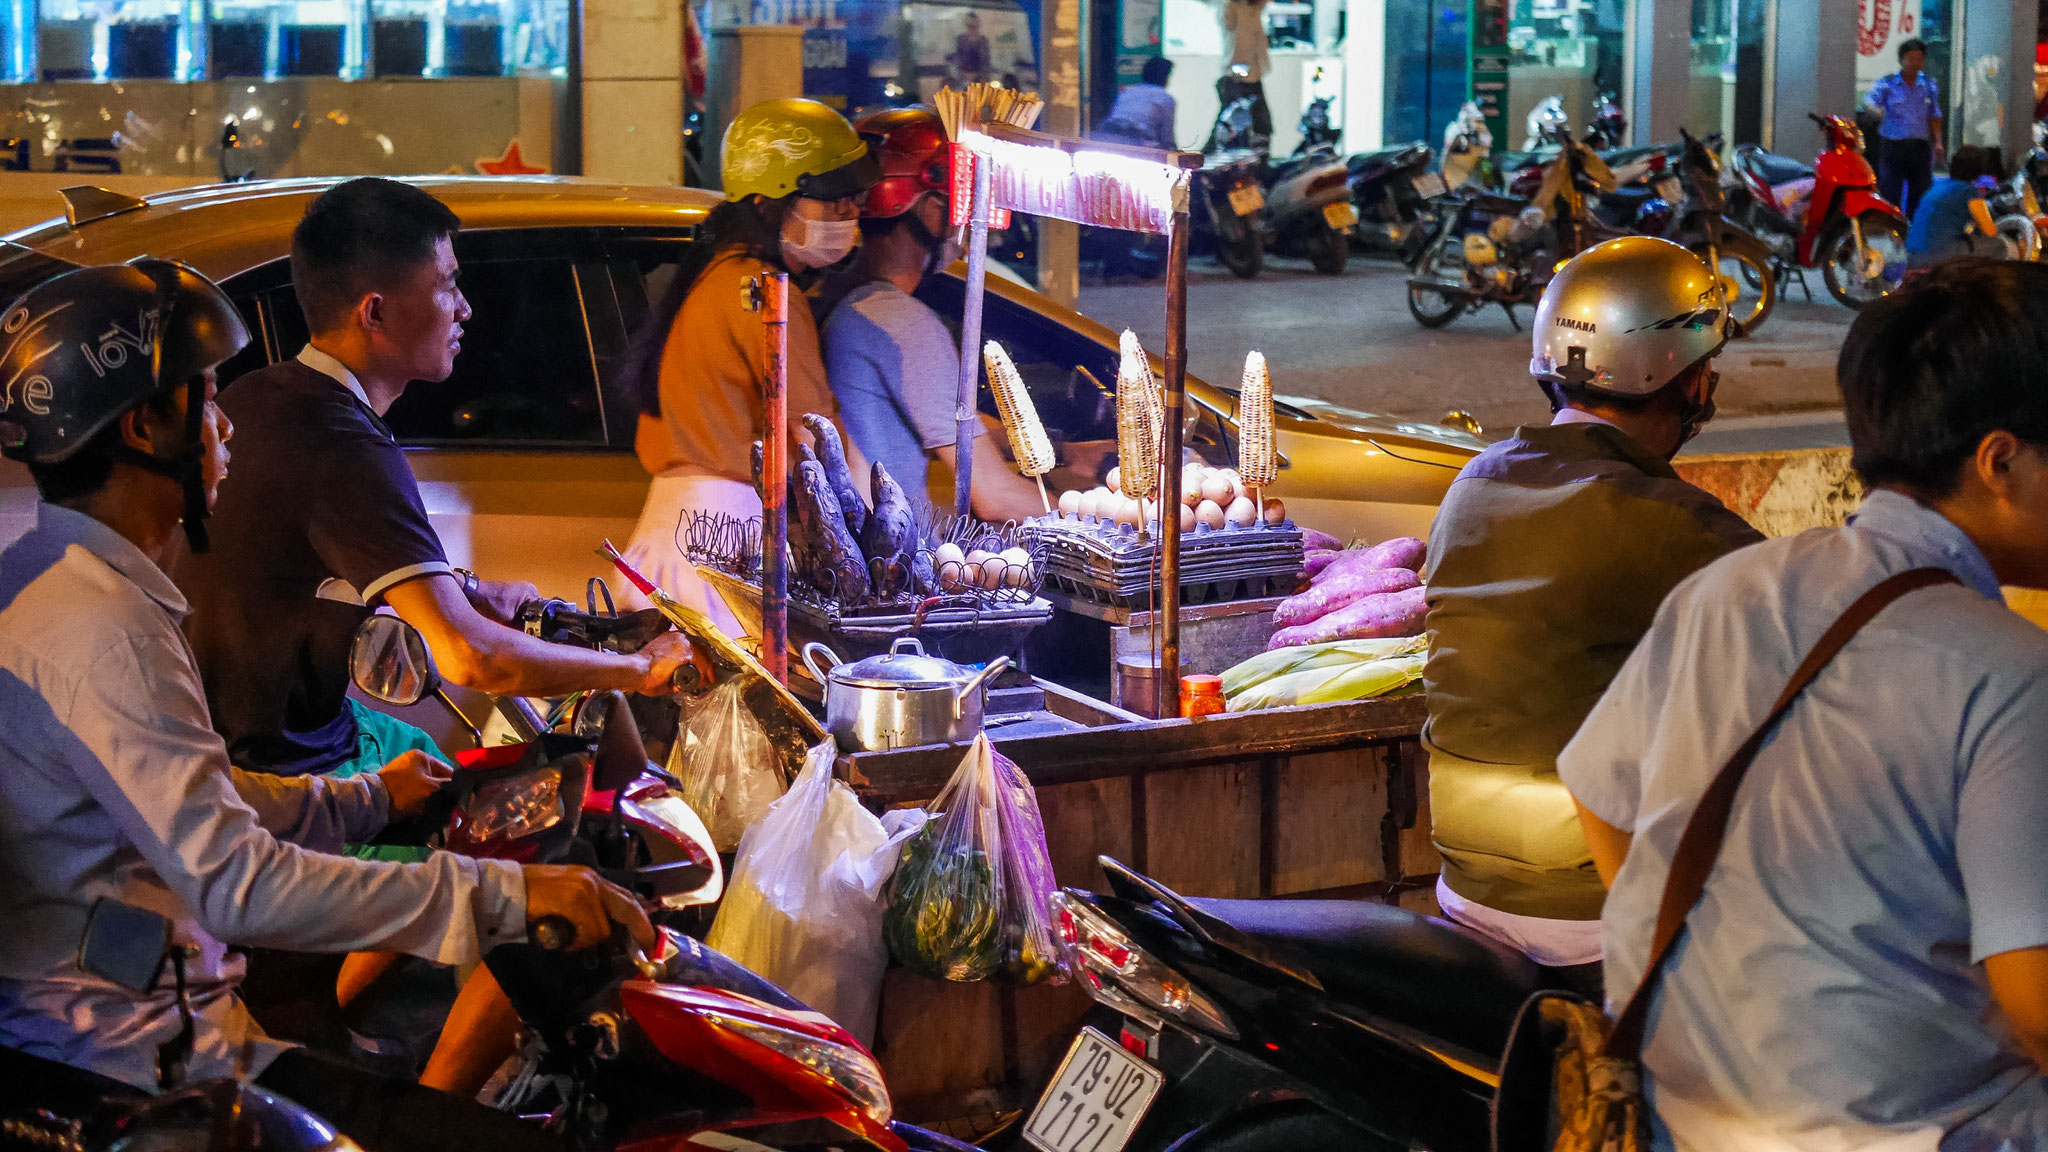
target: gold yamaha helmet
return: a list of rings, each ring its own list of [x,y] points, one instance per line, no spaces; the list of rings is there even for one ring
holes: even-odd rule
[[[736,201],[754,193],[776,200],[794,193],[827,202],[853,197],[867,190],[881,176],[880,164],[846,118],[819,101],[798,97],[761,101],[738,114],[727,128],[722,143],[722,182],[727,200]]]
[[[1644,396],[1657,392],[1695,364],[1720,352],[1732,331],[1722,287],[1704,262],[1680,245],[1658,238],[1633,236],[1601,243],[1571,259],[1550,281],[1536,309],[1530,372],[1539,381],[1565,384],[1622,397]]]

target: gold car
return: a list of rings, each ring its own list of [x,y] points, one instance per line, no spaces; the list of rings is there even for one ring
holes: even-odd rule
[[[649,480],[630,450],[638,413],[612,382],[629,335],[644,320],[717,194],[695,189],[625,186],[568,178],[435,177],[411,181],[446,203],[464,222],[455,245],[473,315],[451,379],[411,389],[387,415],[421,482],[425,502],[452,560],[505,579],[530,579],[547,593],[581,599],[586,577],[609,573],[592,551],[604,536],[622,542],[633,530]],[[90,188],[69,190],[66,216],[0,239],[0,300],[11,300],[39,281],[73,266],[125,261],[143,255],[183,260],[223,284],[248,319],[253,343],[221,372],[223,380],[297,353],[308,335],[288,277],[289,235],[311,199],[336,181],[308,179],[209,186],[138,199]],[[1274,430],[1284,469],[1268,494],[1283,498],[1297,521],[1342,537],[1422,534],[1454,472],[1485,443],[1463,430],[1386,419],[1307,400],[1282,398]],[[1080,443],[1113,437],[1113,400],[1099,382],[1115,380],[1117,334],[1021,286],[991,277],[985,307],[985,332],[1011,349],[1054,437]],[[1188,444],[1214,464],[1235,462],[1234,394],[1190,377]],[[34,491],[24,469],[8,463],[0,487],[0,544],[24,531],[32,519]],[[924,292],[943,316],[958,317],[964,290],[957,267]]]

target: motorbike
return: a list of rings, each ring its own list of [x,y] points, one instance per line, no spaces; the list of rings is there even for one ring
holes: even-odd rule
[[[1990,211],[2009,259],[2034,262],[2042,257],[2042,229],[2048,226],[2048,217],[2043,217],[2037,195],[2026,173],[2021,171],[2005,182],[1992,181],[1987,191]]]
[[[1195,172],[1191,184],[1191,238],[1195,247],[1208,249],[1232,274],[1245,279],[1255,278],[1262,269],[1266,243],[1260,216],[1267,204],[1262,174],[1265,162],[1264,148],[1254,148],[1250,98],[1236,100],[1219,112],[1203,167]]]
[[[1896,289],[1905,274],[1907,221],[1901,210],[1877,193],[1875,172],[1863,153],[1862,131],[1848,118],[1808,114],[1825,132],[1827,146],[1812,169],[1749,144],[1737,147],[1732,166],[1738,179],[1730,195],[1730,216],[1772,245],[1774,274],[1780,283],[1796,275],[1805,286],[1804,269],[1819,268],[1830,295],[1855,310]]]
[[[1431,199],[1448,189],[1443,179],[1430,170],[1434,154],[1428,143],[1417,141],[1377,151],[1353,154],[1345,159],[1353,207],[1361,220],[1353,235],[1399,255],[1405,261],[1426,233],[1426,217]]]
[[[1264,231],[1268,247],[1280,252],[1305,255],[1318,273],[1341,275],[1349,259],[1349,231],[1358,224],[1358,214],[1352,203],[1348,171],[1329,142],[1328,98],[1320,98],[1305,112],[1300,123],[1304,139],[1292,154],[1281,160],[1262,159],[1255,167],[1264,200]],[[1234,101],[1220,112],[1213,135],[1214,151],[1265,154],[1266,142],[1251,128],[1249,97]],[[1316,130],[1319,109],[1322,131]]]
[[[1719,155],[1711,142],[1714,138],[1698,139],[1681,127],[1682,148],[1678,167],[1684,184],[1677,219],[1666,237],[1688,248],[1718,274],[1731,318],[1743,335],[1753,334],[1775,307],[1777,285],[1771,245],[1730,218]]]
[[[1491,156],[1493,141],[1482,111],[1475,101],[1466,101],[1445,131],[1439,173],[1448,188],[1454,189],[1472,185],[1488,189],[1497,187],[1499,177]]]
[[[601,946],[573,952],[563,949],[575,932],[565,923],[542,921],[528,943],[501,945],[484,958],[526,1029],[516,1072],[503,1080],[491,1102],[502,1110],[536,1118],[578,1152],[719,1148],[960,1152],[969,1146],[895,1120],[881,1069],[871,1054],[841,1027],[740,965],[666,925],[652,954],[643,954],[620,932]],[[601,692],[557,712],[531,740],[467,754],[441,808],[426,817],[445,821],[444,846],[470,855],[538,862],[583,862],[657,905],[653,918],[718,897],[723,878],[711,841],[672,779],[650,764],[620,694]],[[394,615],[366,620],[351,655],[356,688],[384,703],[404,708],[438,692],[440,684],[420,634]]]
[[[1546,170],[1545,182],[1531,201],[1474,189],[1453,190],[1435,202],[1438,224],[1435,232],[1418,250],[1406,283],[1410,314],[1426,328],[1442,328],[1461,315],[1498,303],[1517,330],[1521,329],[1513,309],[1516,304],[1536,304],[1559,263],[1589,246],[1627,233],[1595,218],[1590,207],[1599,194],[1613,189],[1613,173],[1596,153],[1582,144],[1568,140]]]
[[[1582,141],[1597,151],[1605,152],[1622,147],[1627,134],[1627,119],[1625,113],[1618,103],[1616,93],[1604,91],[1597,96],[1592,117]]]
[[[1166,1149],[1229,1148],[1232,1152],[1385,1151],[1415,1148],[1452,1152],[1487,1149],[1490,1105],[1511,1020],[1531,992],[1568,983],[1523,955],[1446,921],[1365,900],[1191,900],[1104,856],[1109,895],[1068,888],[1055,895],[1055,923],[1074,973],[1100,1008],[1076,1037],[1025,1123],[1024,1134],[1046,1152],[1162,1152]]]

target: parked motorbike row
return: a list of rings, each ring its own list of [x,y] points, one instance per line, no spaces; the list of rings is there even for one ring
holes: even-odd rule
[[[1531,111],[1525,151],[1494,156],[1477,106],[1469,105],[1446,131],[1445,190],[1431,200],[1433,231],[1409,261],[1408,297],[1411,314],[1426,327],[1442,327],[1461,315],[1498,303],[1512,319],[1514,305],[1535,303],[1555,267],[1583,248],[1617,235],[1635,233],[1665,237],[1688,247],[1717,270],[1733,316],[1746,333],[1763,325],[1784,288],[1795,280],[1811,299],[1805,271],[1819,270],[1831,296],[1856,309],[1896,288],[1906,272],[1904,213],[1879,195],[1858,127],[1847,118],[1812,116],[1825,135],[1826,147],[1812,168],[1752,145],[1738,146],[1724,171],[1718,134],[1698,139],[1683,130],[1677,144],[1598,151],[1624,129],[1610,100],[1602,102],[1594,127],[1576,140],[1555,97]]]

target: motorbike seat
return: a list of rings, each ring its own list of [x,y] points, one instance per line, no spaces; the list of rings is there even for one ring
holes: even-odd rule
[[[1345,161],[1348,172],[1355,176],[1371,171],[1377,171],[1391,166],[1417,146],[1410,143],[1373,151],[1355,153],[1347,157]]]
[[[1530,994],[1547,985],[1543,969],[1525,955],[1444,920],[1365,900],[1231,900],[1190,898],[1185,902],[1293,958],[1321,981],[1332,999],[1489,1056],[1503,1052],[1514,1014]]]
[[[1485,191],[1472,192],[1471,198],[1474,208],[1481,213],[1489,216],[1516,215],[1530,206],[1528,200]]]
[[[1794,159],[1756,148],[1737,149],[1735,162],[1754,172],[1768,185],[1777,186],[1798,180],[1812,178],[1815,174],[1813,168]]]

